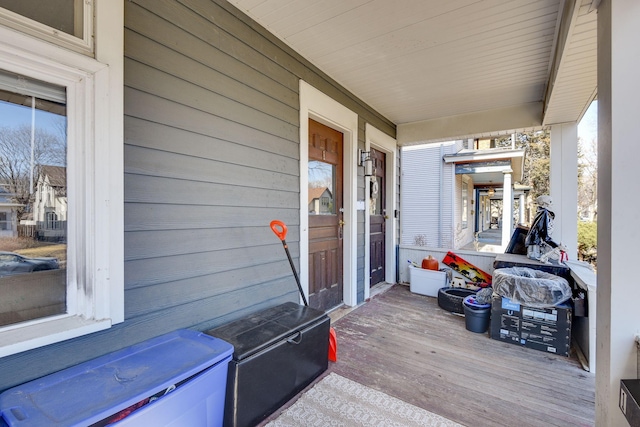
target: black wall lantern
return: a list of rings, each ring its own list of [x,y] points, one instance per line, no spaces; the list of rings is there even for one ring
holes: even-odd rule
[[[364,166],[364,177],[368,177],[372,176],[373,170],[373,165],[371,157],[371,151],[364,151],[361,149],[359,149],[359,166]]]

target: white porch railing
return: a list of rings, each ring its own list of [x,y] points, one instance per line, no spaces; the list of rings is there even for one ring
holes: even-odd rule
[[[431,248],[419,246],[412,246],[400,245],[399,250],[399,283],[405,283],[409,282],[409,261],[415,262],[420,266],[423,259],[431,255],[438,260],[442,267],[442,261],[448,251],[447,249],[437,248]],[[493,264],[497,254],[489,252],[480,252],[464,250],[455,250],[454,253],[487,273],[492,274],[494,269]]]

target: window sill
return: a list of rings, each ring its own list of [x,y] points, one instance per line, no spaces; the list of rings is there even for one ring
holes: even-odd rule
[[[25,325],[0,331],[0,343],[11,343],[9,344],[0,345],[0,358],[36,348],[110,328],[112,324],[111,319],[95,320],[91,320],[85,319],[79,316],[59,316],[54,318],[45,319]]]

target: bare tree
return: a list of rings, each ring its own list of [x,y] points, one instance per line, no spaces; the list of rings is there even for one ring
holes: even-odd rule
[[[516,133],[515,148],[525,150],[525,160],[522,185],[523,184],[531,187],[530,197],[534,200],[541,195],[549,193],[550,149],[550,136],[549,129],[545,129],[540,131]],[[512,144],[510,135],[506,137],[500,138],[496,141],[496,147],[509,148]]]
[[[18,211],[18,218],[22,219],[30,204],[33,196],[32,192],[41,167],[47,165],[66,166],[66,138],[41,128],[36,128],[34,141],[32,145],[31,129],[30,125],[20,125],[15,127],[0,127],[0,183],[4,184],[13,196],[15,202],[23,205]],[[33,163],[32,160],[32,149],[33,151]]]
[[[333,190],[332,186],[333,176],[333,171],[332,166],[327,163],[322,162],[318,161],[309,161],[309,188],[328,188]]]
[[[525,156],[524,175],[523,184],[531,186],[530,198],[534,201],[539,195],[549,194],[550,156],[550,134],[548,129],[541,131],[524,133],[518,134],[517,146],[526,150]]]
[[[597,207],[597,142],[594,138],[590,141],[585,141],[579,138],[578,151],[578,208],[580,217],[592,221],[596,221]]]

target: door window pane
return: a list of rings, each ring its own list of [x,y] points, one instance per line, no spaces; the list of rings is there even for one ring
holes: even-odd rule
[[[309,170],[308,185],[308,191],[309,199],[308,210],[310,215],[322,215],[335,214],[334,192],[336,176],[335,166],[321,161],[309,161],[308,172]]]
[[[0,227],[0,326],[21,322],[66,312],[67,209],[67,175],[66,154],[67,144],[66,97],[65,88],[0,70],[0,213],[0,219],[8,226]]]
[[[375,176],[375,180],[370,183],[370,215],[381,215],[383,210],[381,193],[382,189],[382,177]]]
[[[78,0],[0,0],[0,7],[60,31],[79,38],[83,38],[83,0]]]

